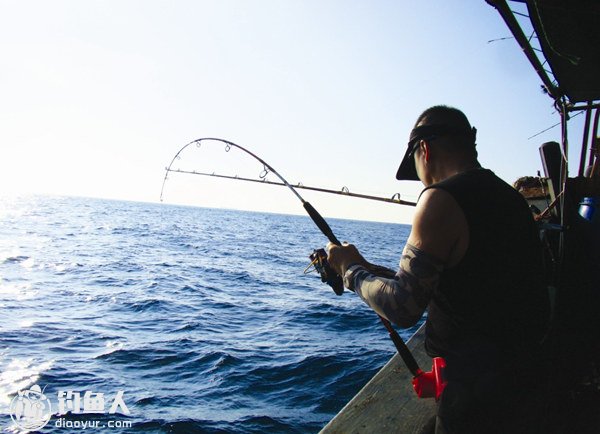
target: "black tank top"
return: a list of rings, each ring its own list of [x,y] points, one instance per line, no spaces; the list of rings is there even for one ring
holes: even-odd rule
[[[439,286],[429,304],[426,328],[426,350],[432,356],[444,356],[448,364],[448,374],[456,376],[474,375],[481,370],[494,370],[503,366],[529,351],[540,341],[545,330],[548,311],[548,299],[542,278],[542,258],[538,232],[530,211],[523,197],[513,188],[487,169],[472,169],[428,187],[442,189],[452,195],[464,213],[469,228],[469,243],[465,255],[457,265],[442,272]]]

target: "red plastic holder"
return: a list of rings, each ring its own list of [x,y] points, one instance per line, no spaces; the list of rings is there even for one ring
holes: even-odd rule
[[[433,397],[438,401],[447,383],[444,377],[444,370],[446,366],[445,360],[439,356],[433,359],[432,371],[426,372],[421,371],[412,379],[413,387],[419,398],[431,398]]]

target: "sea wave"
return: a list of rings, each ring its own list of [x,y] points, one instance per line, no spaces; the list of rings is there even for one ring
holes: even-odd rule
[[[18,390],[38,384],[56,401],[58,390],[93,391],[112,396],[121,389],[132,415],[123,418],[133,425],[118,432],[203,433],[316,433],[393,354],[393,347],[377,318],[352,292],[338,298],[316,275],[303,275],[312,248],[326,243],[306,217],[289,216],[77,198],[33,197],[14,202],[0,217],[7,238],[0,259],[0,363],[0,392],[6,404]],[[369,258],[387,258],[393,267],[402,245],[387,249],[382,240],[404,240],[408,232],[405,226],[334,220],[331,226],[362,247]],[[60,416],[72,421],[89,420],[73,412]],[[49,423],[44,432],[65,432]],[[12,423],[5,408],[5,425]]]

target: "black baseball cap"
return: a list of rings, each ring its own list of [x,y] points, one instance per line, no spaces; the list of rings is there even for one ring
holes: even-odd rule
[[[471,146],[475,147],[476,128],[467,128],[441,124],[427,124],[415,127],[411,132],[406,152],[397,172],[396,177],[397,180],[419,180],[417,173],[413,156],[417,144],[422,140],[432,139],[443,136],[452,135],[461,135],[467,137]]]

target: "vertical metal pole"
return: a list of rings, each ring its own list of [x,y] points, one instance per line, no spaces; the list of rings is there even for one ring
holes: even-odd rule
[[[591,115],[592,109],[587,107],[586,112],[584,128],[582,144],[579,169],[578,176],[581,177],[584,175],[585,166],[588,146]],[[588,104],[592,104],[591,100]]]
[[[592,166],[594,164],[595,156],[598,152],[597,145],[598,147],[598,133],[600,114],[600,108],[596,108],[592,130],[592,148],[589,157],[588,166]]]
[[[559,102],[560,106],[561,126],[561,147],[562,153],[560,181],[560,189],[562,193],[560,201],[560,223],[563,228],[560,232],[559,241],[559,248],[558,257],[561,270],[563,266],[565,252],[565,234],[564,227],[566,223],[565,216],[566,215],[565,208],[566,203],[565,199],[567,194],[566,190],[568,171],[568,131],[567,129],[568,113],[566,102],[563,97]]]

